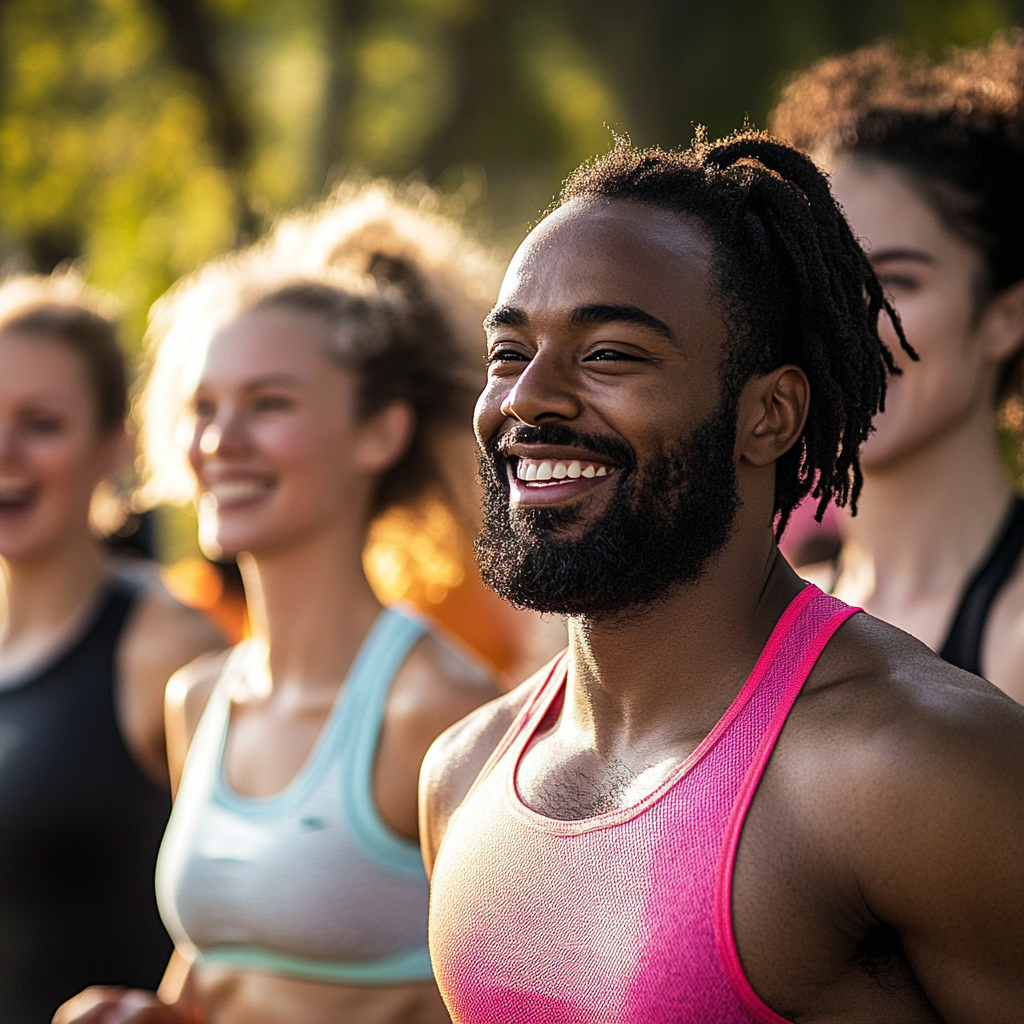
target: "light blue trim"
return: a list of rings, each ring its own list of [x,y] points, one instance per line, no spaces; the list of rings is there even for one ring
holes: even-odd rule
[[[294,812],[311,794],[336,759],[339,763],[341,809],[353,837],[370,860],[395,876],[428,884],[419,847],[394,834],[380,817],[372,800],[372,772],[387,701],[393,680],[414,645],[429,631],[426,622],[398,609],[386,608],[380,613],[360,647],[307,761],[285,789],[269,798],[247,797],[232,790],[225,776],[224,755],[230,718],[230,696],[224,691],[219,740],[213,766],[211,800],[243,818],[254,820],[282,817]],[[340,963],[314,961],[252,946],[224,946],[200,950],[198,962],[223,964],[263,972],[343,984],[383,984],[433,980],[428,951],[426,945],[381,959]]]
[[[342,804],[354,835],[372,860],[399,877],[427,881],[419,846],[398,836],[383,822],[372,800],[372,773],[387,700],[393,679],[412,648],[427,631],[425,623],[391,607],[385,611],[364,644],[367,670],[351,678],[352,710],[346,717],[340,740]]]
[[[382,985],[434,980],[428,950],[424,947],[402,952],[385,958],[358,963],[335,964],[280,954],[253,947],[223,946],[200,951],[197,961],[199,965],[212,964],[337,984],[351,984]]]
[[[230,718],[230,698],[227,699],[213,776],[212,802],[251,818],[285,816],[310,795],[335,757],[341,756],[345,775],[353,765],[366,781],[366,799],[370,800],[373,761],[387,697],[395,674],[413,645],[427,630],[426,625],[395,609],[385,608],[380,613],[360,646],[328,717],[306,762],[289,784],[280,792],[268,797],[247,797],[232,789],[225,776],[224,755]],[[351,750],[362,728],[371,728],[373,735],[364,774],[354,763]],[[415,847],[394,837],[379,819],[370,801],[372,813],[390,837],[405,846]],[[368,709],[361,706],[367,700],[377,716],[376,726]],[[360,752],[365,754],[365,744],[360,744]]]

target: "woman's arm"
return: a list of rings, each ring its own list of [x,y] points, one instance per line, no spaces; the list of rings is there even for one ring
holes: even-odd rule
[[[119,726],[126,745],[141,768],[157,781],[167,786],[168,768],[164,726],[164,694],[168,681],[173,674],[205,653],[224,649],[225,640],[199,612],[181,604],[168,593],[158,579],[148,583],[137,601],[118,647],[116,707]]]
[[[157,993],[100,986],[89,988],[62,1005],[53,1017],[53,1024],[207,1024],[207,1018],[196,998],[190,961],[176,950],[172,955]]]

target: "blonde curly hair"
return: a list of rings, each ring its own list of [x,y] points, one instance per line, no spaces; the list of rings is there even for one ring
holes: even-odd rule
[[[421,186],[403,189],[378,181],[342,184],[321,207],[285,216],[263,241],[209,263],[174,286],[152,309],[147,339],[148,378],[135,406],[141,429],[141,504],[188,503],[194,496],[194,481],[186,458],[193,427],[189,405],[210,339],[225,325],[247,310],[275,306],[323,316],[336,340],[330,354],[356,373],[361,385],[361,407],[366,414],[398,398],[409,401],[417,415],[418,429],[409,453],[381,479],[374,512],[414,500],[431,488],[452,491],[440,450],[450,430],[468,431],[470,410],[483,375],[481,322],[493,299],[499,277],[497,262],[452,219],[440,213],[438,195]]]

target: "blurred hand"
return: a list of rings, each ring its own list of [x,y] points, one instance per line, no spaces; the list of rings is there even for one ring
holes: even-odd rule
[[[53,1024],[198,1024],[194,1015],[164,1004],[153,993],[112,987],[90,987],[62,1005],[57,1011],[53,1019]]]

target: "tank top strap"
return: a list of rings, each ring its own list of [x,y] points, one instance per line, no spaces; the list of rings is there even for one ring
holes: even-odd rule
[[[140,588],[132,582],[119,577],[112,577],[106,585],[104,595],[99,604],[99,610],[89,635],[109,638],[115,645],[139,596]]]
[[[560,695],[567,678],[568,654],[567,649],[557,654],[547,667],[541,669],[537,674],[542,677],[540,682],[518,712],[507,730],[484,764],[462,802],[464,806],[478,788],[484,783],[498,764],[512,748],[529,741],[537,724],[544,719],[556,698]],[[518,748],[512,758],[513,763],[517,761],[519,752]]]
[[[1024,500],[1018,496],[1014,500],[989,552],[968,581],[955,611],[951,626],[939,653],[944,660],[977,675],[982,675],[981,651],[986,623],[993,605],[1004,587],[1016,569],[1024,548]]]
[[[762,737],[776,717],[783,722],[815,663],[831,636],[841,623],[859,610],[822,591],[816,585],[808,584],[789,605],[775,627],[743,689],[721,725],[727,726],[742,712],[745,719],[743,732],[749,737],[752,730]]]
[[[779,1024],[788,1022],[765,1005],[752,989],[741,966],[735,942],[732,919],[732,880],[739,841],[749,808],[789,714],[812,669],[839,627],[862,609],[847,604],[809,583],[781,618],[746,686],[752,688],[749,701],[731,734],[734,748],[730,762],[743,768],[731,777],[730,809],[727,816],[714,879],[713,902],[714,934],[721,966],[736,995],[757,1020]]]
[[[381,612],[364,641],[349,671],[345,686],[343,713],[336,716],[337,745],[340,752],[342,797],[354,832],[371,856],[400,877],[420,879],[425,874],[419,847],[394,834],[381,819],[372,800],[372,779],[375,757],[392,683],[398,671],[414,646],[429,630],[428,624],[413,611],[389,606]]]

